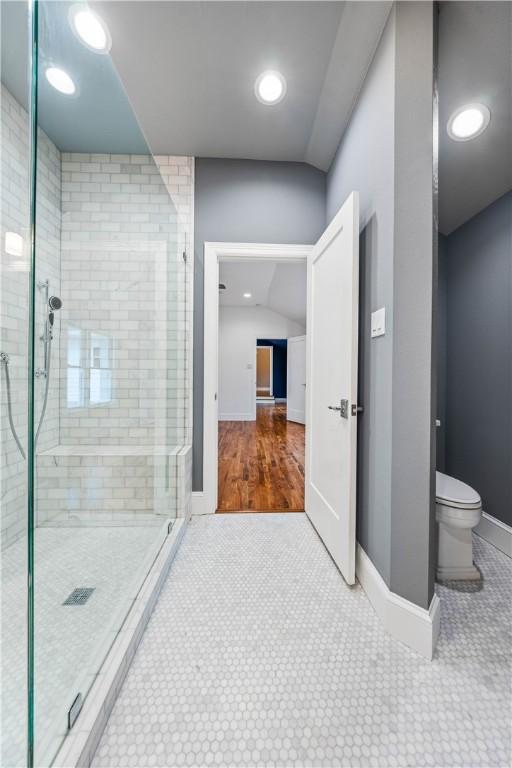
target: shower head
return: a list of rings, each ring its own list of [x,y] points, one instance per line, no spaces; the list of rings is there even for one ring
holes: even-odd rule
[[[51,311],[56,311],[60,310],[62,306],[62,302],[60,298],[55,296],[50,296],[48,300],[48,306]]]

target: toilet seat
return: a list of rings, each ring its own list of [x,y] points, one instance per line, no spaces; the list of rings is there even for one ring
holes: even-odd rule
[[[436,502],[446,507],[452,508],[454,517],[458,517],[456,510],[472,510],[481,508],[481,499],[478,493],[472,488],[466,484],[452,477],[440,472],[436,472]]]

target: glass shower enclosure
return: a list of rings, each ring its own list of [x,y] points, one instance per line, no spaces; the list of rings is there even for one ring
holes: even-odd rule
[[[1,766],[51,766],[137,595],[176,518],[184,515],[187,447],[189,440],[187,393],[187,225],[173,200],[168,178],[178,172],[171,165],[187,159],[153,158],[109,55],[83,44],[72,23],[78,5],[57,0],[1,2],[2,65],[1,70],[1,411],[2,683]]]

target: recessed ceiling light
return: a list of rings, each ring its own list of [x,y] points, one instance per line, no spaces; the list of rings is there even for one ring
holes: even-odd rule
[[[249,292],[245,292],[243,295],[244,298],[248,299],[252,297],[252,294]]]
[[[261,103],[268,105],[274,105],[282,101],[286,93],[286,81],[282,74],[276,71],[269,71],[264,72],[259,75],[255,83],[255,92],[256,96]]]
[[[477,103],[472,103],[464,106],[455,111],[451,116],[448,122],[447,129],[449,136],[456,141],[466,141],[475,138],[483,132],[487,127],[490,121],[490,111],[485,105]]]
[[[107,53],[111,50],[112,42],[108,28],[103,20],[85,4],[76,4],[71,7],[69,13],[69,21],[74,32],[83,44],[91,50],[97,53]]]
[[[71,77],[62,69],[54,66],[50,66],[46,70],[45,74],[48,81],[56,90],[66,95],[72,95],[76,92],[76,87]]]

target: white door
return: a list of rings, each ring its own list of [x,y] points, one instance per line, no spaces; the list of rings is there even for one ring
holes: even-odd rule
[[[256,398],[271,398],[273,395],[273,347],[269,346],[256,346]]]
[[[287,420],[305,424],[305,403],[306,381],[306,336],[290,337],[287,344]]]
[[[306,495],[305,508],[310,519],[348,584],[355,583],[356,462],[357,414],[359,208],[358,193],[353,191],[314,247],[308,262],[307,354],[305,491]]]

